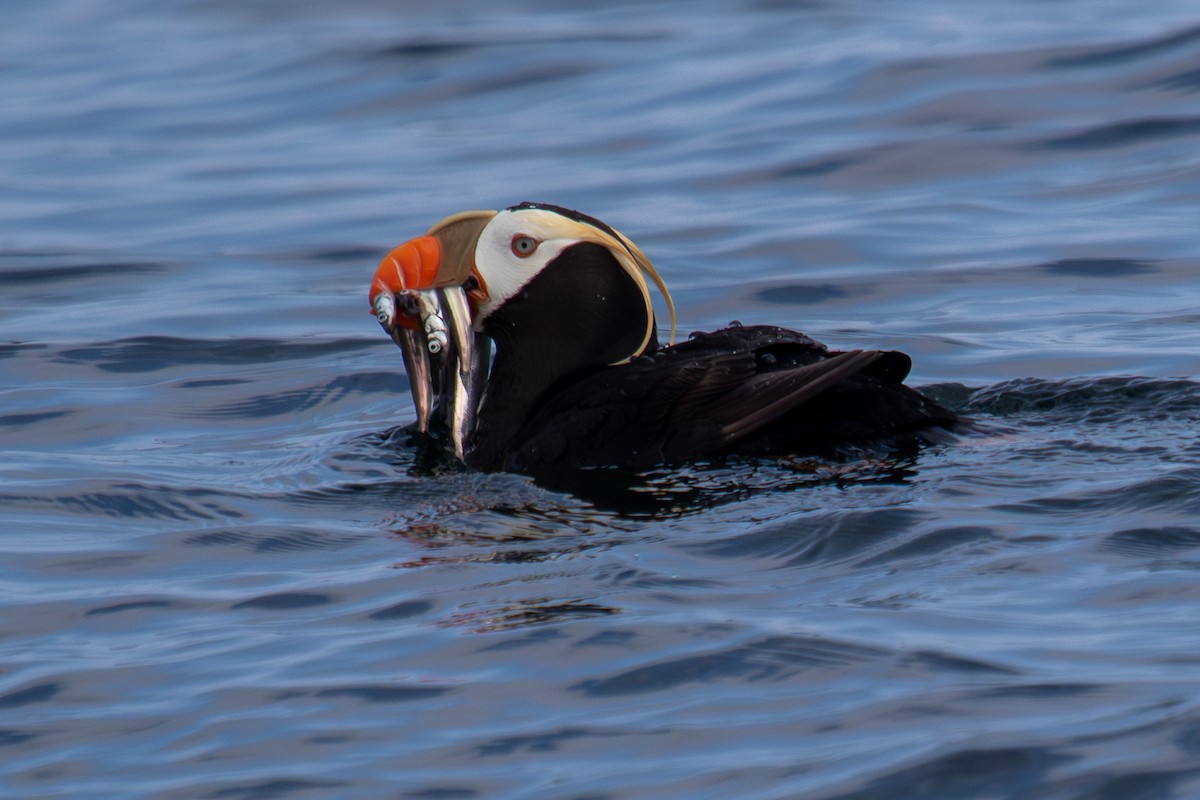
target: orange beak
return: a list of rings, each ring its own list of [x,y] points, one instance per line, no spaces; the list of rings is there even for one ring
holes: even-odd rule
[[[428,232],[393,249],[383,258],[374,275],[369,294],[371,311],[402,351],[417,415],[417,431],[426,432],[437,405],[455,457],[462,461],[474,420],[474,414],[490,360],[490,345],[480,346],[471,326],[479,304],[488,298],[475,266],[475,251],[480,234],[497,212],[491,211],[468,211],[445,218],[430,228]]]
[[[411,240],[393,249],[382,260],[375,274],[370,291],[371,313],[379,314],[378,302],[381,296],[395,296],[405,291],[433,288],[437,280],[441,257],[441,244],[436,237],[426,235]],[[419,327],[418,319],[412,314],[398,313],[393,318],[393,323],[414,329]],[[381,324],[385,321],[381,316]]]
[[[372,311],[386,328],[398,325],[417,330],[421,325],[414,314],[394,307],[395,300],[404,293],[454,286],[465,287],[473,311],[487,299],[486,287],[475,268],[474,251],[481,231],[495,215],[496,211],[469,211],[450,216],[433,225],[425,235],[408,241],[389,252],[382,260],[373,279],[369,296]],[[384,314],[389,309],[395,313]]]

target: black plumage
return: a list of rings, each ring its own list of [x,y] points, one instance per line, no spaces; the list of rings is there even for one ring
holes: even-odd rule
[[[610,365],[636,349],[645,330],[634,311],[643,305],[637,287],[606,248],[590,242],[571,246],[484,321],[483,330],[495,342],[496,354],[466,462],[476,469],[534,472],[560,467],[574,468],[606,466],[639,468],[734,453],[760,455],[803,454],[837,455],[849,446],[909,442],[956,423],[956,415],[902,384],[912,363],[903,352],[867,350],[834,352],[802,333],[772,326],[734,326],[710,333],[697,333],[678,345],[660,350],[655,336],[629,363]]]
[[[863,350],[834,353],[804,334],[772,326],[733,327],[693,335],[688,341],[638,357],[628,363],[585,371],[548,388],[526,411],[523,424],[513,433],[491,428],[484,411],[467,464],[480,469],[537,472],[557,467],[611,466],[637,468],[729,454],[764,455],[799,454],[837,456],[849,446],[892,446],[933,437],[958,423],[956,415],[901,383],[910,369],[910,359],[900,352]]]

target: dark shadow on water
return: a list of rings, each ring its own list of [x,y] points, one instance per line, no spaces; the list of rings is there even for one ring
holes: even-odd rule
[[[426,699],[442,695],[451,690],[444,687],[425,687],[378,685],[368,685],[366,686],[353,686],[337,687],[320,690],[314,693],[314,697],[348,697],[370,703],[392,703]]]
[[[206,800],[216,800],[230,798],[237,800],[275,800],[295,794],[303,793],[307,796],[318,796],[312,793],[331,793],[324,796],[330,796],[337,790],[348,786],[344,781],[320,781],[289,779],[280,778],[251,784],[242,784],[214,790],[200,796]]]
[[[376,620],[387,620],[391,621],[411,618],[422,615],[433,609],[433,603],[426,600],[410,600],[397,603],[370,614],[368,618]]]
[[[10,427],[29,425],[63,417],[75,413],[72,411],[54,411],[52,412],[18,414],[12,414],[0,416],[0,427]]]
[[[801,457],[765,458],[730,456],[678,465],[665,465],[642,471],[613,468],[560,469],[536,472],[529,476],[537,487],[556,494],[573,496],[599,511],[623,518],[645,519],[689,516],[766,493],[791,492],[809,487],[878,484],[904,485],[916,476],[924,445],[907,441],[891,447],[866,448],[847,452],[844,458]],[[405,466],[410,478],[433,478],[456,474],[473,474],[451,457],[444,439],[437,433],[417,433],[409,427],[391,429],[376,440],[380,450],[391,455],[392,463]]]
[[[718,507],[746,500],[759,494],[788,492],[810,487],[888,483],[898,485],[908,482],[916,473],[916,454],[906,453],[844,462],[821,459],[756,459],[730,458],[637,472],[613,469],[592,469],[538,474],[533,477],[537,486],[584,500],[599,509],[632,518],[661,518],[690,516]]]
[[[837,796],[837,800],[891,800],[898,797],[983,798],[1002,796],[1011,798],[1040,796],[1035,787],[1044,786],[1050,772],[1073,760],[1069,756],[1057,754],[1045,747],[965,749],[931,757],[922,763],[896,771],[873,780],[864,788]],[[997,794],[997,787],[1006,787],[1002,793]]]
[[[1130,44],[1111,44],[1084,48],[1069,54],[1060,55],[1045,61],[1042,65],[1047,68],[1070,68],[1107,66],[1159,55],[1173,49],[1192,45],[1200,40],[1200,26],[1194,26],[1158,37]]]
[[[509,756],[521,752],[540,754],[550,753],[559,750],[560,744],[593,736],[617,736],[621,734],[612,731],[598,732],[582,728],[562,728],[547,733],[497,738],[476,747],[480,756]]]
[[[756,292],[755,298],[761,301],[772,303],[794,305],[814,305],[832,300],[843,299],[850,295],[846,289],[832,284],[811,285],[801,284],[791,284],[764,289]]]
[[[10,269],[0,268],[0,287],[13,290],[36,285],[57,284],[78,287],[82,280],[96,281],[110,278],[120,280],[145,275],[165,272],[170,268],[165,265],[152,263],[103,263],[35,266]]]
[[[1122,278],[1145,274],[1155,270],[1155,263],[1151,261],[1110,258],[1075,258],[1055,261],[1038,265],[1036,269],[1058,275],[1103,278]]]
[[[169,601],[159,600],[146,600],[121,603],[93,608],[85,612],[85,616],[107,615],[137,610],[170,608],[176,604]]]
[[[437,38],[430,36],[416,37],[364,52],[354,52],[355,57],[385,61],[420,62],[449,57],[457,57],[486,49],[528,48],[533,45],[562,44],[566,43],[577,44],[584,47],[602,44],[639,43],[657,41],[667,38],[665,33],[650,31],[623,32],[619,31],[592,30],[580,33],[557,32],[549,38],[530,31],[516,40],[511,37],[479,35],[474,38]]]
[[[413,424],[390,430],[384,435],[383,444],[393,447],[402,447],[411,452],[412,462],[408,472],[417,477],[430,477],[468,472],[467,468],[456,460],[450,443],[444,430],[433,430],[426,432],[418,432]]]
[[[234,604],[231,608],[235,610],[242,609],[253,609],[279,611],[294,610],[324,605],[331,603],[333,599],[328,595],[323,593],[305,592],[287,592],[260,596]]]
[[[1200,117],[1161,117],[1132,120],[1098,126],[1062,136],[1051,137],[1034,143],[1035,147],[1078,149],[1103,149],[1129,146],[1162,139],[1200,136]]]
[[[48,682],[16,690],[0,696],[0,709],[7,709],[16,708],[36,703],[46,702],[58,695],[61,690],[61,685],[56,682]]]
[[[62,364],[89,363],[104,371],[119,373],[136,373],[151,372],[174,366],[203,364],[211,365],[275,364],[283,360],[304,360],[353,352],[380,346],[375,339],[349,339],[313,341],[254,338],[222,339],[197,339],[166,336],[141,336],[61,350],[54,359]]]
[[[687,516],[752,497],[765,492],[786,492],[809,487],[889,483],[900,485],[914,478],[921,448],[915,445],[889,451],[865,452],[843,461],[819,458],[761,458],[729,457],[679,465],[667,465],[643,471],[609,468],[547,470],[530,475],[536,486],[558,494],[570,495],[598,509],[621,517],[654,518]],[[430,477],[468,470],[449,459],[438,438],[412,433],[406,444],[414,449],[410,475]]]

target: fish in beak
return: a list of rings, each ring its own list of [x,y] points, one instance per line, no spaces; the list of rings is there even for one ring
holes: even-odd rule
[[[371,311],[402,352],[417,415],[417,431],[426,432],[433,428],[445,428],[454,457],[462,462],[472,432],[491,357],[491,342],[473,330],[473,311],[487,294],[474,268],[475,248],[481,231],[497,213],[493,211],[467,211],[448,217],[433,225],[425,235],[409,241],[392,250],[381,260],[370,289]]]

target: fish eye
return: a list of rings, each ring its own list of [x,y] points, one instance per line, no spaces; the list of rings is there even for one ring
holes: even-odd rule
[[[521,258],[525,258],[533,254],[539,245],[539,241],[532,237],[522,234],[517,234],[512,238],[511,245],[511,249],[514,255]]]
[[[390,294],[386,293],[382,293],[376,297],[373,306],[373,311],[381,325],[386,326],[390,324],[395,313],[396,309],[394,297]]]

